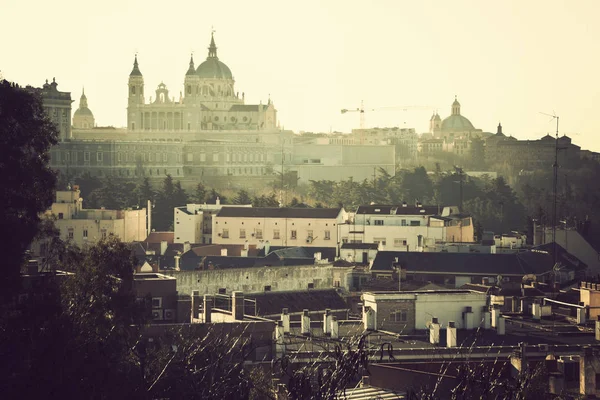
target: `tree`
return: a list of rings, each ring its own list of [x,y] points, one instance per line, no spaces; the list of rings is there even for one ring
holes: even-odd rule
[[[149,177],[145,177],[140,184],[139,183],[136,189],[136,193],[138,204],[142,207],[146,206],[148,200],[154,201],[156,194],[150,183]]]
[[[243,189],[241,189],[233,200],[233,204],[243,205],[252,203],[252,200],[249,195],[247,191]]]
[[[5,80],[0,80],[0,161],[0,210],[0,222],[3,244],[3,262],[5,266],[0,286],[0,296],[4,298],[12,293],[18,285],[19,271],[26,249],[36,234],[40,220],[39,214],[44,211],[52,204],[56,180],[56,176],[49,166],[49,151],[51,146],[58,142],[58,130],[48,117],[43,107],[41,97],[31,90],[27,90]]]
[[[207,191],[206,188],[203,183],[199,182],[196,187],[195,190],[194,200],[197,204],[201,204],[205,202],[206,200]]]

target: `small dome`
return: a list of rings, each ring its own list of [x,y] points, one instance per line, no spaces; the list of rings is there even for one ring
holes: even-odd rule
[[[459,114],[455,114],[448,117],[443,120],[441,128],[443,132],[457,132],[474,131],[475,129],[471,122],[465,117]]]
[[[210,57],[205,61],[197,67],[196,73],[199,77],[204,78],[233,79],[232,74],[229,68],[222,62],[215,58]]]
[[[83,108],[79,108],[74,112],[74,116],[92,116],[93,118],[93,114],[89,108],[85,107]]]

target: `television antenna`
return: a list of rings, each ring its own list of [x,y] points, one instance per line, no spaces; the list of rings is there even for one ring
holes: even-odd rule
[[[551,117],[550,121],[556,120],[555,150],[555,157],[553,167],[553,196],[552,219],[552,235],[553,257],[554,265],[558,264],[557,263],[557,257],[556,236],[557,214],[557,197],[558,175],[558,154],[559,148],[558,144],[559,134],[559,116],[554,112],[551,114],[540,112],[540,114],[545,115]]]

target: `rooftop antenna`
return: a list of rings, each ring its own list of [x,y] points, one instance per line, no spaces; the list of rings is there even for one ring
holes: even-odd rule
[[[554,112],[551,114],[540,112],[540,114],[545,115],[551,117],[550,121],[556,120],[555,152],[555,158],[553,166],[553,197],[552,220],[552,226],[553,256],[554,266],[556,267],[557,262],[556,243],[556,236],[557,214],[557,197],[558,175],[558,154],[559,148],[558,144],[559,134],[559,116]]]

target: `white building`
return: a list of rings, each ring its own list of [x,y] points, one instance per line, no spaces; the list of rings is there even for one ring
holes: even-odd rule
[[[367,292],[362,295],[363,305],[373,310],[377,329],[389,330],[393,332],[409,333],[415,330],[427,330],[432,317],[437,317],[442,328],[448,327],[448,321],[454,321],[457,328],[462,329],[474,329],[482,325],[484,308],[487,304],[487,294],[469,290],[427,290],[425,291],[397,292]]]
[[[145,208],[137,210],[84,209],[78,185],[71,190],[56,192],[56,201],[52,204],[51,209],[46,212],[46,216],[55,218],[54,224],[59,231],[61,239],[70,241],[81,247],[90,244],[94,244],[99,240],[111,234],[115,235],[125,242],[142,241],[147,237],[147,213]]]
[[[174,243],[184,243],[188,242],[192,244],[212,244],[212,222],[213,216],[217,214],[223,207],[252,207],[252,204],[244,205],[220,205],[220,201],[217,197],[216,204],[188,204],[185,206],[174,208]]]
[[[425,247],[448,241],[457,242],[473,242],[473,226],[471,217],[459,213],[458,207],[454,206],[440,207],[436,206],[408,205],[404,203],[400,205],[375,205],[359,206],[355,214],[350,217],[350,224],[342,226],[340,232],[342,243],[377,243],[384,249],[402,251],[424,251]]]
[[[337,249],[340,241],[340,229],[345,223],[347,215],[343,208],[267,208],[227,207],[220,210],[213,218],[213,243],[220,244],[243,244],[263,246],[268,242],[270,246],[305,247],[316,247]]]

